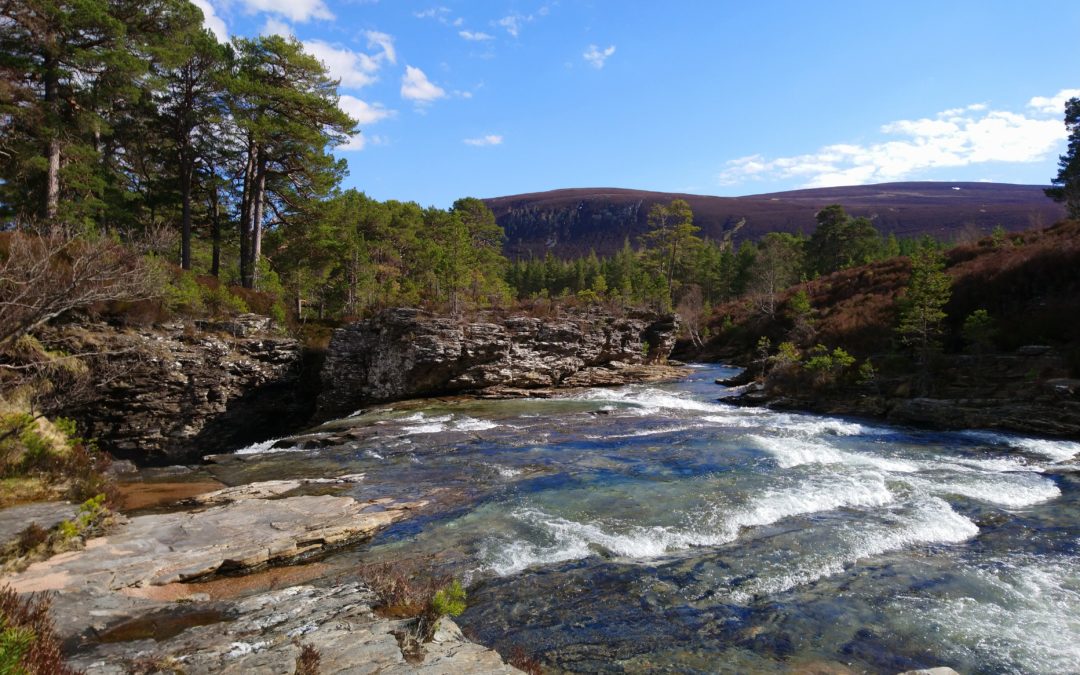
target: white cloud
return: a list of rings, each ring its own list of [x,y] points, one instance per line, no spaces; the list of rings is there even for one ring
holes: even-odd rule
[[[393,64],[396,58],[391,37],[381,33],[368,32],[370,46],[378,46],[383,50],[374,56],[318,40],[304,41],[303,45],[305,50],[323,62],[331,76],[340,80],[342,88],[361,88],[376,81],[378,72],[386,60]]]
[[[754,179],[801,179],[804,187],[821,187],[886,182],[901,180],[935,169],[960,167],[991,162],[1022,163],[1042,161],[1053,155],[1067,133],[1059,120],[989,109],[983,103],[947,110],[929,118],[895,121],[882,125],[881,132],[895,138],[868,144],[832,144],[808,154],[770,159],[757,154],[728,161],[717,177],[720,184],[731,185]],[[1030,104],[1032,108],[1048,107],[1050,99],[1035,97]]]
[[[344,152],[355,151],[363,151],[367,144],[367,137],[362,133],[358,133],[351,136],[347,142],[334,148],[337,151],[346,151]]]
[[[501,145],[503,141],[503,136],[494,134],[490,134],[480,137],[462,139],[464,144],[481,147],[486,146],[492,146]]]
[[[381,51],[379,56],[384,57],[390,64],[396,64],[397,60],[392,36],[385,33],[374,31],[367,31],[365,35],[368,39],[368,49],[378,47]]]
[[[330,20],[336,18],[322,0],[241,0],[242,5],[249,13],[264,12],[279,15],[292,21],[302,23],[314,19]]]
[[[1051,97],[1036,96],[1029,101],[1028,106],[1040,112],[1051,114],[1063,115],[1066,101],[1075,97],[1080,97],[1080,89],[1063,89],[1055,95]]]
[[[459,36],[468,41],[486,41],[494,39],[494,37],[484,32],[474,32],[466,30],[459,31]]]
[[[607,59],[616,52],[616,48],[613,44],[602,50],[592,43],[583,54],[584,60],[597,69],[602,69]]]
[[[370,104],[358,98],[348,95],[342,95],[339,99],[339,106],[360,125],[369,125],[395,115],[396,111],[386,108],[381,103]]]
[[[427,103],[445,97],[446,91],[429,81],[427,77],[421,69],[407,65],[402,81],[400,93],[403,98],[416,101],[420,103]]]
[[[512,37],[518,37],[522,24],[532,20],[532,16],[526,16],[515,14],[503,17],[495,23],[504,28]]]
[[[268,17],[260,31],[260,35],[270,35],[293,36],[292,27],[287,23],[275,17]]]
[[[212,32],[219,42],[227,42],[229,39],[229,34],[225,23],[215,12],[214,7],[206,0],[192,0],[193,4],[202,11],[204,19],[204,26]]]
[[[413,12],[413,16],[417,18],[424,19],[432,18],[437,20],[449,14],[451,10],[449,8],[440,6],[441,7],[434,7],[421,11]]]

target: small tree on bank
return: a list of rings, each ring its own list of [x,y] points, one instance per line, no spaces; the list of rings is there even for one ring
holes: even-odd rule
[[[945,272],[945,262],[943,254],[931,243],[923,243],[911,257],[912,271],[904,296],[899,300],[900,314],[897,330],[902,342],[914,351],[924,390],[926,385],[931,359],[941,348],[940,340],[943,330],[943,322],[946,317],[944,307],[951,297],[952,280]]]

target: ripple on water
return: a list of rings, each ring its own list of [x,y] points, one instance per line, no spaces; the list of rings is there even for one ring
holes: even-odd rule
[[[946,657],[970,665],[972,670],[1000,673],[1076,673],[1080,659],[1080,579],[1080,562],[1075,557],[1014,554],[983,561],[958,569],[969,589],[965,595],[905,595],[894,599],[889,609],[897,627],[924,640]]]

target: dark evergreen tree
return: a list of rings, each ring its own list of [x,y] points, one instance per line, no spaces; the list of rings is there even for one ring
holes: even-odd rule
[[[1065,124],[1069,134],[1068,146],[1065,154],[1060,156],[1058,174],[1052,181],[1052,187],[1045,190],[1046,194],[1056,201],[1065,204],[1070,218],[1080,218],[1080,98],[1071,98],[1065,105]]]

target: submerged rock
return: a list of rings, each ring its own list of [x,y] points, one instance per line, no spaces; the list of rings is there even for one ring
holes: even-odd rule
[[[370,402],[461,392],[482,392],[486,390],[519,391],[557,387],[619,384],[649,379],[649,364],[663,361],[673,349],[679,322],[674,314],[662,317],[635,315],[623,318],[582,313],[555,318],[516,316],[469,323],[458,319],[438,317],[416,309],[394,309],[334,331],[324,366],[317,414],[323,418],[347,414]]]

